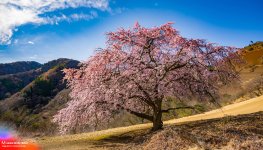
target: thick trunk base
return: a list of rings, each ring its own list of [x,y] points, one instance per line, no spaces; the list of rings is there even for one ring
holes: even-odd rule
[[[160,111],[159,109],[158,111],[154,113],[153,120],[153,128],[150,130],[154,131],[159,130],[163,128],[162,115],[161,109]]]
[[[151,131],[155,131],[163,129],[163,122],[162,121],[158,123],[153,123],[153,127],[152,127]]]

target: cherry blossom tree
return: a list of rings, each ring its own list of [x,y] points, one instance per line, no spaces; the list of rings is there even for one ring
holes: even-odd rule
[[[126,111],[137,116],[153,122],[153,130],[161,129],[163,125],[162,120],[162,113],[178,108],[170,108],[164,109],[161,104],[167,101],[167,97],[173,97],[183,100],[194,98],[201,100],[211,100],[216,101],[218,88],[228,83],[239,76],[235,68],[235,64],[238,64],[241,60],[236,48],[232,47],[221,46],[198,39],[190,39],[184,38],[173,28],[171,22],[159,27],[149,28],[142,27],[137,22],[134,27],[130,29],[119,29],[118,31],[108,33],[107,47],[98,51],[86,61],[82,63],[80,69],[69,69],[65,70],[65,77],[71,90],[70,95],[72,98],[67,107],[61,110],[54,116],[54,121],[58,123],[63,133],[76,126],[89,125],[95,125],[96,121],[104,122],[108,121],[113,113],[117,113],[121,111]]]

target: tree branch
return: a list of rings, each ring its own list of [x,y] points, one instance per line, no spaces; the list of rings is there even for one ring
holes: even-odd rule
[[[153,102],[151,97],[149,93],[145,90],[144,89],[139,83],[132,79],[129,79],[132,81],[136,84],[140,91],[141,90],[143,93],[147,98],[148,100],[149,98],[149,101]]]
[[[153,62],[155,65],[156,68],[158,65],[156,61],[151,54],[153,44],[154,40],[154,38],[149,38],[147,41],[147,45],[145,45],[143,49],[145,50],[149,57],[152,63]]]
[[[128,109],[124,109],[131,114],[132,114],[138,117],[143,118],[150,121],[153,121],[153,116],[148,115],[143,113],[139,113]]]
[[[187,62],[183,64],[178,64],[178,62],[174,62],[171,66],[167,67],[165,67],[165,72],[160,79],[161,80],[163,80],[170,71],[178,69],[184,67],[189,63]]]
[[[119,109],[124,110],[128,112],[129,112],[129,113],[141,118],[151,121],[153,121],[153,116],[148,115],[144,113],[140,113],[127,108],[125,108],[119,104],[118,104],[115,106]],[[114,105],[114,103],[110,102],[112,103],[108,103],[107,101],[102,101],[98,102],[95,103],[99,104],[107,104]]]
[[[144,97],[139,95],[133,95],[127,98],[131,99],[136,98],[137,98],[141,100],[147,104],[148,105],[154,107],[154,103],[152,101],[148,100]]]
[[[153,121],[153,116],[148,115],[144,113],[140,113],[127,108],[122,107],[121,105],[117,105],[118,108],[126,111],[129,112],[129,113],[141,118],[149,120],[149,121]]]

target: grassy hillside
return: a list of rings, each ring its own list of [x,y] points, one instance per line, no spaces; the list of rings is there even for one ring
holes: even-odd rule
[[[173,150],[197,150],[212,149],[239,150],[260,150],[263,145],[263,131],[262,133],[263,122],[262,111],[261,113],[251,114],[233,117],[225,117],[221,119],[217,119],[201,121],[180,125],[173,125],[165,127],[161,132],[151,133],[146,130],[143,130],[124,134],[117,137],[112,137],[99,141],[91,141],[89,145],[90,149],[102,149],[117,150],[115,149],[124,150],[137,150],[141,149],[146,150],[158,150],[162,149]],[[65,149],[70,149],[75,146],[71,145]]]
[[[190,148],[203,149],[213,149],[217,148],[230,149],[240,149],[244,146],[245,150],[252,146],[257,150],[263,143],[263,133],[261,129],[263,126],[262,113],[248,114],[263,111],[263,96],[261,96],[256,98],[224,107],[221,109],[215,110],[202,114],[171,120],[164,122],[165,126],[163,131],[153,133],[148,130],[153,124],[142,124],[99,131],[94,132],[52,137],[37,138],[37,142],[45,149],[65,149],[63,150],[72,149],[140,149],[164,149],[168,148],[175,149],[186,149]],[[240,116],[236,116],[236,115],[244,114]]]
[[[248,46],[244,47],[244,51],[242,51],[246,54],[244,56],[246,60],[247,60],[249,65],[262,65],[263,63],[263,42],[257,42]]]
[[[221,103],[224,105],[235,102],[240,101],[246,100],[251,98],[259,96],[263,94],[263,42],[257,42],[255,43],[245,47],[241,50],[241,53],[244,58],[246,62],[242,67],[238,69],[240,72],[240,81],[236,81],[232,83],[232,84],[222,88],[221,91]]]

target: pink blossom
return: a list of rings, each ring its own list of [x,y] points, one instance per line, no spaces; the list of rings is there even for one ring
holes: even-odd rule
[[[128,30],[122,29],[107,34],[108,38],[107,45],[105,49],[99,51],[93,56],[83,63],[81,69],[71,69],[65,70],[66,75],[65,77],[71,90],[70,95],[72,99],[67,105],[67,107],[61,110],[54,116],[54,121],[58,123],[61,131],[64,133],[77,126],[95,126],[97,121],[106,122],[110,120],[113,113],[124,111],[149,120],[153,122],[153,129],[156,130],[162,128],[162,113],[170,109],[163,110],[162,105],[166,98],[171,96],[182,100],[186,100],[193,97],[203,100],[211,99],[216,101],[217,89],[224,84],[228,83],[238,76],[234,65],[241,60],[235,47],[218,46],[199,39],[187,39],[180,36],[177,30],[173,28],[171,22],[159,27],[151,28],[145,28],[136,23],[133,29]]]

